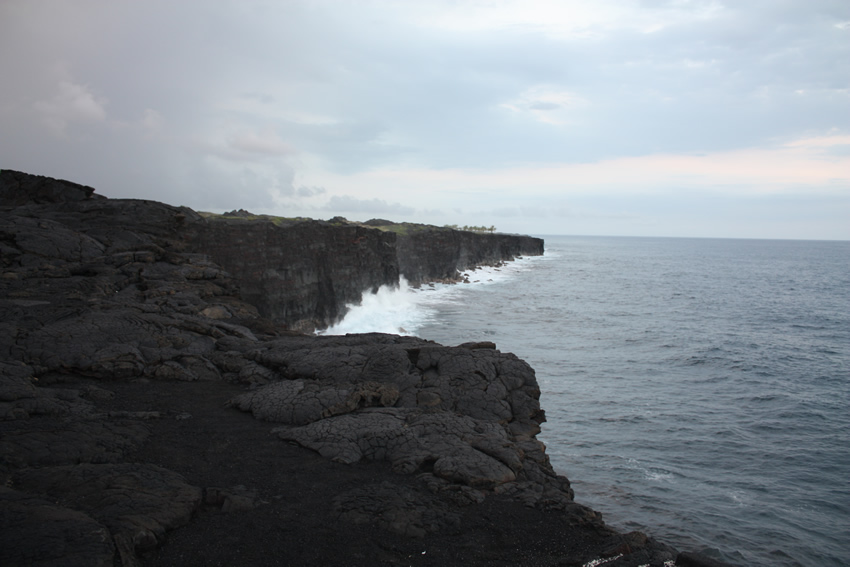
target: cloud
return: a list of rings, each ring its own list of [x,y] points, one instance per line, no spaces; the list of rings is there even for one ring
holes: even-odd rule
[[[587,101],[574,93],[551,85],[535,85],[521,93],[517,98],[499,105],[500,107],[519,114],[525,114],[540,122],[559,125],[568,123],[570,118],[570,112],[587,105]]]
[[[309,216],[311,207],[338,205],[339,211],[391,216],[404,214],[435,223],[490,224],[491,220],[470,215],[514,212],[512,231],[535,231],[557,203],[569,199],[573,211],[601,211],[583,229],[599,233],[609,209],[618,214],[638,210],[655,225],[688,228],[679,221],[688,204],[671,213],[660,206],[674,196],[703,195],[722,199],[847,198],[847,143],[836,139],[850,135],[850,4],[833,0],[783,2],[564,0],[437,0],[427,2],[306,0],[282,2],[80,2],[8,0],[0,3],[0,133],[1,165],[86,182],[113,196],[154,198],[201,208],[267,208]],[[826,233],[813,220],[811,234]],[[718,235],[732,224],[717,221]],[[729,219],[721,207],[710,214]],[[618,206],[633,197],[628,210]]]
[[[690,190],[718,194],[775,195],[797,193],[849,194],[850,190],[850,156],[833,150],[846,147],[848,136],[837,135],[797,139],[770,147],[692,154],[659,153],[636,157],[622,157],[577,164],[566,163],[530,164],[483,169],[474,168],[428,169],[383,169],[341,176],[324,173],[316,176],[315,181],[328,186],[344,186],[361,193],[405,193],[411,200],[461,202],[465,199],[510,199],[528,208],[533,200],[554,196],[585,195],[661,194]]]
[[[503,207],[494,209],[485,214],[506,218],[517,218],[528,217],[537,218],[548,217],[554,214],[561,216],[559,213],[544,207],[533,207],[512,206],[508,207]]]
[[[550,102],[538,101],[540,102],[534,102],[528,105],[529,110],[541,110],[545,111],[558,109],[563,107],[560,103]]]
[[[165,122],[160,113],[155,110],[146,107],[141,123],[142,127],[150,131],[155,131],[160,130],[164,126]]]
[[[326,193],[326,189],[323,187],[316,187],[300,186],[295,189],[295,194],[299,197],[311,197],[319,195]]]
[[[167,127],[167,123],[164,117],[156,110],[149,108],[145,108],[140,118],[128,121],[120,120],[108,120],[107,123],[113,130],[120,132],[134,132],[150,140],[155,136],[164,133]]]
[[[323,207],[324,210],[336,212],[376,214],[392,214],[404,216],[410,216],[415,213],[415,209],[396,203],[389,203],[381,199],[362,199],[346,195],[341,196],[336,195],[331,197],[327,205]]]
[[[258,132],[241,132],[233,135],[228,138],[227,143],[228,147],[247,154],[258,154],[268,156],[284,156],[294,153],[293,148],[283,141],[275,131],[269,129]]]
[[[784,145],[788,148],[800,148],[809,151],[813,151],[830,150],[836,147],[844,147],[850,144],[850,135],[842,135],[829,134],[821,136],[808,137],[791,141]]]
[[[68,81],[61,81],[58,86],[56,94],[52,98],[35,102],[33,107],[40,117],[42,121],[54,135],[61,136],[65,135],[67,126],[71,123],[90,123],[105,122],[107,117],[105,107],[107,100],[103,97],[95,95],[87,86]]]
[[[553,40],[598,39],[606,34],[621,30],[633,30],[642,33],[653,33],[688,21],[709,19],[721,11],[721,5],[714,1],[678,2],[642,2],[640,6],[635,3],[625,3],[614,0],[598,0],[592,4],[579,0],[494,0],[496,1],[430,2],[405,11],[425,25],[445,30],[462,33],[470,33],[494,30],[501,32],[536,33]]]

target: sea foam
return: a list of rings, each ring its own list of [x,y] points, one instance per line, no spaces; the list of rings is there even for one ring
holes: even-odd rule
[[[401,278],[397,286],[381,286],[376,293],[366,293],[359,304],[348,304],[348,311],[343,320],[319,333],[326,335],[340,335],[350,333],[378,332],[407,335],[412,334],[434,315],[419,299],[417,291],[409,285],[405,278]]]
[[[359,304],[348,304],[346,316],[340,322],[316,333],[324,335],[340,335],[350,333],[377,332],[404,335],[415,335],[420,328],[434,321],[438,313],[437,307],[454,303],[460,300],[460,293],[465,288],[488,285],[500,282],[527,268],[533,257],[519,259],[497,266],[486,266],[471,270],[459,271],[458,275],[467,283],[437,283],[425,284],[418,288],[411,286],[403,276],[397,286],[381,286],[376,293],[366,293]]]

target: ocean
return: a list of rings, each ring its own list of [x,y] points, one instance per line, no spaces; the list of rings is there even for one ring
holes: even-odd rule
[[[694,550],[734,564],[761,566],[844,566],[850,564],[850,261],[850,242],[610,237],[545,236],[546,254],[469,272],[471,283],[381,290],[353,308],[343,322],[326,333],[379,331],[415,335],[447,345],[490,339],[501,351],[515,353],[535,369],[547,418],[540,435],[555,469],[571,480],[578,501],[602,513],[607,523],[621,530],[639,530],[683,550]]]

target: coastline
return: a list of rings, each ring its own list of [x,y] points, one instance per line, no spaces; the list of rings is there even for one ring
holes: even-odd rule
[[[237,277],[192,245],[205,226],[193,211],[151,202],[97,198],[89,187],[19,173],[13,188],[7,171],[0,172],[3,234],[2,323],[4,330],[0,408],[2,415],[0,514],[3,564],[167,565],[394,564],[443,565],[713,565],[717,563],[678,552],[638,532],[620,534],[606,526],[598,513],[573,502],[568,479],[555,474],[537,434],[544,419],[534,372],[526,363],[484,341],[450,348],[412,337],[381,334],[309,337],[266,317],[240,294],[252,272]],[[355,275],[363,257],[395,272],[385,250],[386,238],[358,227],[311,225],[312,234],[368,253],[343,259],[342,272]],[[339,295],[331,303],[319,277],[312,322],[331,315]],[[279,257],[274,282],[298,279],[282,272]]]

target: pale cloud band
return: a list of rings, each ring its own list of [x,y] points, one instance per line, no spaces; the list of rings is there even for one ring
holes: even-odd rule
[[[68,178],[96,186],[103,194],[157,199],[209,210],[244,208],[288,216],[393,216],[422,223],[491,225],[516,232],[850,238],[850,26],[850,4],[828,0],[793,3],[720,1],[434,0],[430,2],[298,0],[277,3],[217,1],[111,3],[98,0],[8,0],[0,5],[0,166]]]
[[[379,169],[344,175],[315,172],[302,174],[301,179],[331,187],[344,187],[359,194],[386,197],[402,191],[423,196],[423,201],[431,200],[431,195],[466,193],[481,195],[497,193],[561,196],[592,194],[666,193],[696,188],[703,192],[722,194],[732,191],[737,194],[743,186],[753,195],[787,194],[803,191],[847,196],[850,191],[850,136],[826,136],[796,140],[773,148],[755,148],[695,155],[664,154],[619,158],[591,163],[571,164],[544,164],[484,169]]]

